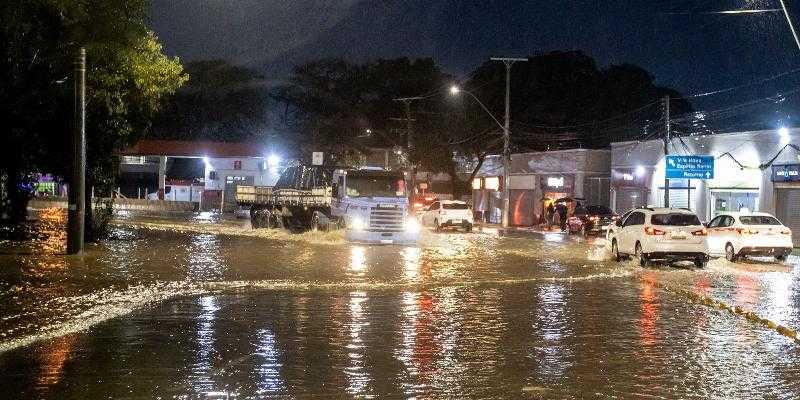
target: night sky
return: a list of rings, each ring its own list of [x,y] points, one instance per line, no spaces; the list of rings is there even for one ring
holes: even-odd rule
[[[691,99],[697,110],[714,110],[776,95],[800,87],[800,70],[765,82],[761,80],[800,67],[800,52],[795,45],[783,14],[778,12],[758,14],[708,14],[713,11],[744,9],[772,9],[781,7],[778,0],[698,1],[640,0],[515,1],[423,0],[394,1],[348,0],[153,0],[152,24],[169,54],[180,56],[184,61],[219,58],[256,68],[269,78],[284,78],[293,65],[322,57],[339,56],[356,61],[399,56],[432,57],[449,72],[458,75],[467,73],[491,56],[525,56],[553,50],[581,50],[596,58],[601,66],[628,62],[642,66],[655,75],[659,84],[672,86],[685,95],[689,95],[745,85],[735,90]],[[786,102],[779,96],[746,108],[767,123],[797,125],[786,119],[799,102],[800,93],[792,93]],[[800,7],[790,12],[797,26],[800,22]]]

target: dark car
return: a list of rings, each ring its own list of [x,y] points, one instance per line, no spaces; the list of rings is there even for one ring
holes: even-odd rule
[[[590,234],[600,234],[605,232],[611,224],[612,224],[618,219],[618,215],[613,212],[610,208],[602,205],[592,205],[585,207],[576,207],[574,214],[567,220],[568,229],[569,233],[580,233],[584,236]]]

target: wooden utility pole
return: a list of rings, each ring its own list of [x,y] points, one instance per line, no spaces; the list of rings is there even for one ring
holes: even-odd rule
[[[424,97],[406,97],[404,98],[397,98],[393,101],[399,101],[404,103],[406,116],[406,155],[408,166],[410,173],[410,182],[411,190],[408,191],[409,200],[413,202],[413,197],[416,187],[416,166],[412,163],[410,158],[413,147],[413,127],[412,123],[413,121],[411,113],[411,102],[424,99]]]
[[[669,178],[667,178],[667,157],[669,153],[669,147],[671,131],[670,116],[670,96],[666,95],[664,98],[664,106],[665,114],[664,112],[665,126],[664,146],[665,164],[664,195],[664,206],[669,208],[670,204],[669,197],[670,199],[669,190]]]
[[[85,114],[86,109],[85,96],[86,50],[81,47],[75,61],[74,78],[74,105],[73,146],[73,162],[72,177],[69,188],[68,213],[67,254],[79,254],[84,250],[85,216],[85,181],[86,159]]]
[[[509,219],[510,197],[509,185],[510,167],[510,87],[511,71],[512,65],[516,62],[525,62],[529,60],[525,58],[506,58],[494,57],[490,59],[496,61],[500,61],[504,63],[506,67],[505,102],[505,113],[504,130],[503,134],[504,138],[503,159],[503,180],[502,184],[503,188],[503,205],[501,223],[504,228],[509,227]]]

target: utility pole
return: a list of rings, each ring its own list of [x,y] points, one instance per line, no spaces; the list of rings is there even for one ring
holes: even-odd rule
[[[504,137],[503,160],[504,171],[503,174],[503,192],[502,227],[506,228],[509,227],[509,214],[510,202],[509,181],[510,159],[510,82],[512,65],[516,62],[525,62],[529,60],[525,58],[514,58],[492,57],[491,61],[500,61],[504,63],[506,67],[505,108]]]
[[[85,97],[86,49],[81,47],[75,61],[74,78],[73,164],[72,177],[69,188],[68,213],[67,254],[80,254],[84,248],[85,216],[85,180],[86,158],[85,115],[86,108]]]
[[[671,131],[670,116],[670,96],[666,95],[664,98],[664,104],[665,114],[664,112],[665,124],[664,148],[665,162],[665,168],[664,191],[664,207],[670,207],[669,196],[669,180],[666,173],[667,161],[666,162],[669,151],[668,147],[669,147]]]
[[[411,110],[411,102],[424,99],[424,97],[406,97],[402,98],[397,98],[393,101],[399,101],[404,103],[406,116],[406,154],[408,166],[411,175],[410,179],[411,189],[408,193],[409,200],[413,202],[413,196],[416,189],[416,169],[410,159],[413,146],[413,139],[412,141],[413,130]]]

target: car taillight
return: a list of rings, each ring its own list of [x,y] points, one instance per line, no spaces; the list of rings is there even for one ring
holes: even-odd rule
[[[697,236],[707,236],[708,232],[706,228],[705,228],[695,231],[692,232],[692,235]]]
[[[736,230],[738,234],[743,235],[754,235],[760,233],[758,232],[760,231],[747,228],[737,228]]]
[[[645,227],[645,234],[650,235],[665,235],[666,233],[665,231],[661,230],[651,227]]]
[[[787,235],[791,235],[792,233],[793,232],[789,229],[785,229],[781,231],[781,234]]]

